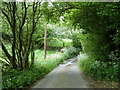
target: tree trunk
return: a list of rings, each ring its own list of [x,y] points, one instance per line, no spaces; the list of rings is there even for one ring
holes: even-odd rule
[[[31,66],[34,65],[34,55],[35,57],[34,48],[34,42],[32,40],[31,52]]]
[[[44,59],[46,59],[46,53],[47,43],[47,39],[46,41],[47,37],[47,22],[45,26],[44,37]]]
[[[16,42],[16,31],[15,33],[16,27],[16,20],[15,16],[16,12],[16,2],[13,2],[13,12],[11,13],[13,13],[12,17],[13,15],[12,20],[12,29],[13,37],[12,50],[12,56],[13,54],[12,61],[12,65],[14,69],[17,67],[16,63],[15,59],[16,60],[15,54],[16,56],[15,52]]]

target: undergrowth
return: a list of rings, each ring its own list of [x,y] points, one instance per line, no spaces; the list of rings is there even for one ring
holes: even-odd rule
[[[79,55],[78,58],[80,67],[83,72],[86,72],[84,73],[94,78],[95,79],[103,80],[112,81],[116,81],[117,83],[118,79],[118,62],[111,62],[113,61],[106,62],[98,61],[92,58],[87,57],[82,59],[81,56],[83,55]]]
[[[2,77],[3,81],[3,85],[2,88],[4,89],[8,88],[6,89],[11,88],[23,88],[29,86],[35,82],[37,80],[43,77],[52,70],[59,64],[62,62],[62,61],[75,56],[78,54],[79,50],[73,47],[68,47],[70,48],[65,48],[62,52],[62,53],[53,54],[52,56],[48,57],[49,59],[38,61],[35,62],[34,66],[31,67],[31,68],[20,71],[21,70],[12,69],[12,70],[10,69],[4,72],[3,71]]]

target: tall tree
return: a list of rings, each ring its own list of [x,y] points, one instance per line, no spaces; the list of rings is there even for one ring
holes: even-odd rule
[[[47,42],[47,22],[45,26],[44,37],[44,59],[46,59],[46,54]]]
[[[41,16],[40,8],[41,2],[34,2],[30,3],[22,2],[2,2],[3,6],[4,5],[1,9],[2,13],[3,21],[7,21],[6,24],[8,24],[10,28],[7,28],[8,31],[11,30],[12,34],[12,44],[11,42],[12,49],[12,53],[9,53],[9,51],[6,47],[4,37],[2,40],[2,48],[5,54],[9,61],[12,68],[20,68],[22,69],[30,67],[33,63],[34,65],[34,44],[33,37],[36,30],[36,26]],[[29,62],[29,55],[31,55],[31,62]]]

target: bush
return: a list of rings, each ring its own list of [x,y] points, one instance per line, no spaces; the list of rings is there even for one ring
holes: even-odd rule
[[[64,48],[61,50],[64,54],[72,57],[76,55],[80,52],[80,49],[79,48],[71,47],[66,47],[68,48]]]
[[[3,87],[2,87],[3,89],[10,88],[22,88],[26,86],[28,86],[32,84],[37,80],[40,78],[41,78],[51,71],[53,69],[64,60],[65,60],[74,56],[77,55],[78,51],[78,50],[72,47],[68,48],[65,48],[65,51],[62,53],[56,54],[52,54],[55,56],[53,57],[51,56],[50,58],[43,61],[38,61],[40,62],[36,61],[35,64],[35,65],[28,69],[26,69],[22,71],[13,69],[14,70],[9,70],[5,72],[3,72]]]
[[[73,46],[77,48],[80,48],[82,51],[82,46],[79,38],[75,37],[73,39]]]
[[[88,75],[92,76],[94,78],[102,80],[114,81],[118,81],[118,63],[116,62],[107,62],[97,61],[93,59],[88,57],[84,59],[80,60],[81,59],[79,55],[78,57],[80,64],[80,68]]]

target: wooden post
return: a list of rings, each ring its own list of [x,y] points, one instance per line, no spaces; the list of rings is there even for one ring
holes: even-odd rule
[[[46,41],[47,37],[47,22],[45,26],[44,37],[44,59],[46,59],[46,53],[47,43],[47,39]]]

